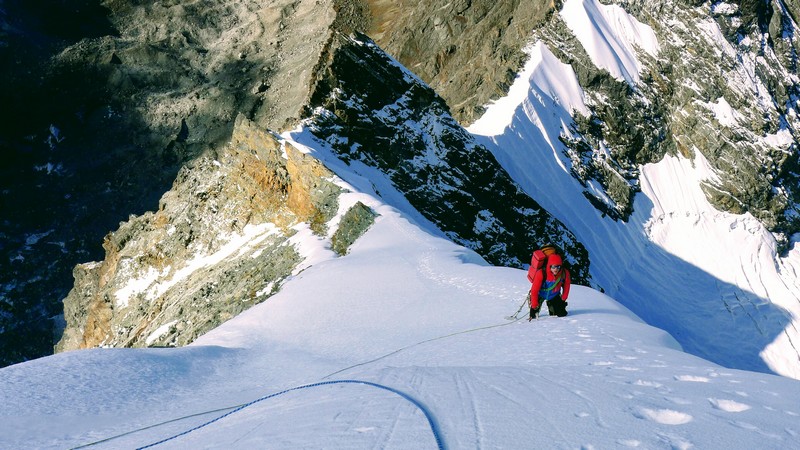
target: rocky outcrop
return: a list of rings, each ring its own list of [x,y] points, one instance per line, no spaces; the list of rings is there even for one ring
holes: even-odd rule
[[[336,231],[331,238],[332,249],[339,255],[346,255],[350,247],[374,222],[376,214],[373,210],[361,202],[357,202],[344,214]]]
[[[305,223],[320,236],[328,236],[327,222],[337,214],[340,188],[331,182],[334,175],[317,161],[258,128],[242,116],[237,121],[229,144],[217,154],[199,158],[181,170],[172,189],[162,197],[157,211],[133,217],[107,236],[103,245],[106,253],[104,261],[78,265],[75,270],[75,286],[64,301],[66,328],[57,351],[100,346],[131,347],[184,345],[246,309],[267,299],[303,260],[288,239],[295,233],[294,225]]]

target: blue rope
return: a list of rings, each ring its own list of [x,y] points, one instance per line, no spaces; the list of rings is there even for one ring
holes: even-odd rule
[[[261,401],[271,398],[293,391],[308,388],[341,383],[362,384],[385,390],[396,394],[407,400],[413,404],[424,413],[436,441],[439,450],[446,450],[439,427],[433,415],[426,406],[414,398],[407,394],[398,390],[382,385],[366,381],[356,380],[335,380],[315,383],[299,386],[265,396],[242,405],[231,411],[214,419],[195,427],[165,439],[138,448],[137,450],[147,449],[177,438],[207,426]]]

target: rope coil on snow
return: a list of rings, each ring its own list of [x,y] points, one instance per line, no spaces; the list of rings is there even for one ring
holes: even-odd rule
[[[295,387],[271,394],[242,405],[235,409],[212,420],[190,429],[175,435],[136,449],[141,450],[153,447],[185,435],[214,423],[222,419],[257,403],[292,391],[303,389],[335,384],[361,384],[370,386],[385,390],[396,394],[409,401],[422,411],[426,418],[437,443],[437,448],[441,450],[445,450],[445,447],[439,427],[432,414],[425,405],[411,396],[401,391],[386,386],[371,382],[359,380],[334,380],[330,381],[320,382]]]

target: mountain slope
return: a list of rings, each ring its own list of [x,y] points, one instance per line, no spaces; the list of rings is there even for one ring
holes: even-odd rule
[[[202,0],[190,3],[104,1],[62,2],[0,0],[0,72],[7,83],[0,85],[0,97],[11,114],[0,125],[0,147],[5,156],[0,173],[0,366],[51,353],[53,335],[60,335],[62,303],[73,286],[72,272],[75,265],[103,259],[103,237],[131,216],[153,211],[184,165],[216,153],[226,145],[238,114],[275,131],[295,126],[308,100],[311,79],[324,46],[334,31],[372,30],[406,55],[421,62],[449,98],[460,103],[457,109],[476,114],[488,98],[500,96],[522,61],[521,43],[549,7],[536,0],[498,4],[488,1],[458,2],[410,2],[406,9],[393,2],[349,0],[302,1],[288,0],[254,1]],[[418,36],[407,32],[428,16],[417,12],[437,8],[441,20]],[[438,33],[443,39],[429,40],[430,33]],[[493,38],[486,40],[484,30],[492,30]],[[422,48],[414,41],[420,37],[427,44]],[[482,93],[474,97],[469,91],[477,87]],[[474,56],[485,62],[476,66]]]
[[[63,448],[98,443],[90,448],[136,448],[171,438],[157,448],[207,447],[212,448],[437,448],[437,437],[443,448],[517,448],[563,446],[593,448],[792,448],[798,443],[797,380],[723,368],[680,351],[670,335],[642,323],[618,303],[591,289],[576,286],[570,299],[571,315],[562,319],[546,317],[532,323],[502,319],[517,309],[528,286],[523,270],[487,266],[474,252],[424,232],[408,218],[378,201],[373,192],[358,193],[354,186],[342,185],[348,192],[343,201],[362,201],[380,214],[372,228],[354,244],[349,255],[336,259],[319,240],[304,240],[305,253],[318,253],[315,264],[288,282],[279,293],[200,338],[196,343],[179,349],[96,349],[63,353],[0,369],[0,412],[4,425],[0,447]],[[377,183],[374,190],[391,192],[391,184]]]
[[[105,238],[105,260],[77,266],[75,286],[64,301],[66,326],[56,351],[103,346],[133,347],[152,346],[181,346],[278,291],[284,280],[311,264],[296,245],[297,236],[310,232],[342,254],[347,252],[346,234],[351,242],[369,225],[372,214],[367,207],[355,205],[330,229],[326,224],[338,212],[340,192],[330,181],[336,177],[312,156],[299,153],[290,141],[280,140],[240,115],[228,145],[183,167],[170,191],[160,199],[158,211],[131,218]],[[536,242],[554,242],[563,249],[575,282],[585,282],[590,267],[584,249],[571,233],[522,192],[504,172],[488,150],[480,145],[452,119],[441,99],[431,89],[394,61],[364,35],[349,36],[333,33],[311,89],[310,116],[295,138],[311,153],[331,147],[338,158],[329,156],[324,163],[336,165],[339,157],[349,164],[357,160],[378,169],[369,175],[373,184],[386,177],[397,192],[390,197],[411,214],[422,214],[431,231],[468,246],[495,264],[522,267]],[[384,188],[379,195],[391,195]]]
[[[534,31],[534,40],[542,40],[559,59],[573,67],[586,96],[587,111],[576,117],[569,144],[574,173],[585,182],[592,180],[602,185],[607,195],[586,194],[611,215],[626,219],[632,211],[631,203],[638,188],[638,165],[657,162],[666,154],[680,154],[692,160],[699,151],[714,170],[715,178],[703,181],[704,193],[717,209],[738,214],[749,212],[775,234],[782,253],[789,248],[792,234],[798,233],[798,184],[800,155],[796,145],[798,84],[796,3],[783,1],[730,3],[722,2],[599,2],[595,0],[567,0],[548,23]]]

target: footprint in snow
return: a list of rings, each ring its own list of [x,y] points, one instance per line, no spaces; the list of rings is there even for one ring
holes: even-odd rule
[[[679,381],[694,382],[701,382],[705,383],[710,382],[710,379],[706,377],[690,375],[677,375],[676,374],[675,379]]]
[[[668,444],[671,449],[678,450],[688,450],[696,448],[696,447],[693,443],[682,438],[678,436],[673,435],[666,433],[660,432],[656,434],[661,441]]]
[[[638,386],[650,387],[659,388],[663,386],[661,383],[650,381],[641,380],[637,380],[637,381],[632,384],[634,384]]]
[[[729,412],[740,412],[745,411],[751,408],[749,405],[741,403],[731,400],[710,398],[708,400],[714,408],[722,411]]]
[[[679,425],[686,424],[694,419],[691,415],[681,412],[668,409],[656,409],[642,408],[634,415],[637,417],[650,420],[660,424],[669,425]]]
[[[730,421],[729,423],[732,425],[748,431],[757,433],[765,437],[777,440],[781,440],[782,436],[778,434],[773,433],[762,430],[757,426],[753,424],[745,422],[737,421]],[[784,430],[789,434],[791,434],[790,430]]]
[[[680,405],[691,405],[693,401],[678,397],[664,397],[664,399],[675,404]]]
[[[614,363],[610,361],[598,361],[590,364],[590,365],[599,366],[610,366],[614,365]]]

